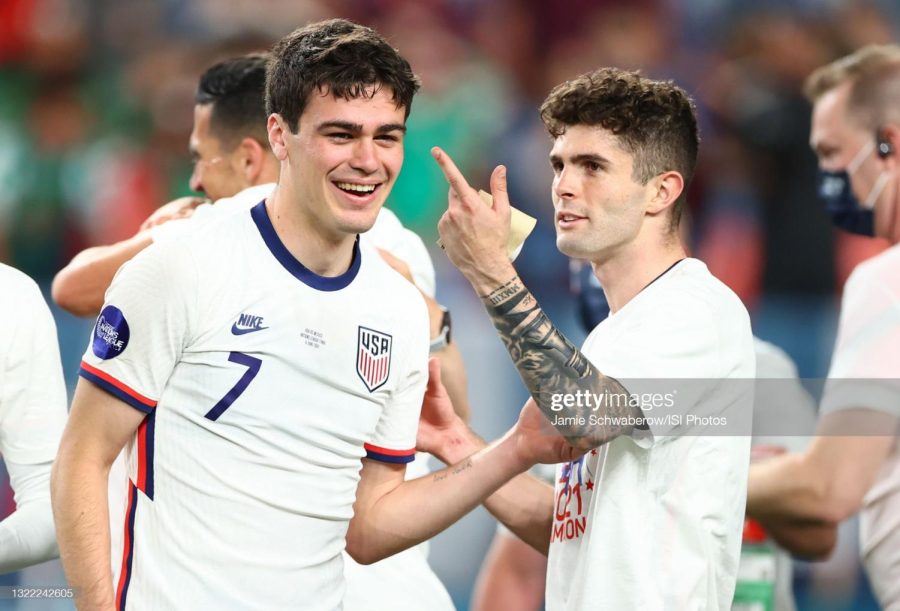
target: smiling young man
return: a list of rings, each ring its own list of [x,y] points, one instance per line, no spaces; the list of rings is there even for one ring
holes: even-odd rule
[[[343,592],[342,549],[366,565],[428,539],[474,507],[498,487],[539,460],[567,460],[576,453],[561,438],[542,434],[527,410],[522,423],[492,447],[430,477],[404,481],[406,464],[414,458],[419,411],[429,367],[435,372],[430,392],[449,404],[438,383],[436,365],[428,365],[429,337],[427,309],[418,290],[358,237],[374,223],[402,165],[405,123],[418,83],[406,61],[375,31],[344,20],[331,20],[302,27],[275,44],[267,75],[268,140],[281,167],[274,194],[244,213],[230,214],[181,239],[152,245],[126,264],[113,282],[83,360],[80,380],[54,472],[51,490],[63,564],[80,609],[261,608],[339,609]],[[121,555],[110,567],[106,482],[110,464],[125,446],[129,476]]]
[[[151,245],[126,264],[110,287],[88,348],[53,480],[53,496],[64,567],[80,608],[338,608],[342,595],[341,555],[363,455],[400,464],[413,458],[416,417],[425,380],[428,345],[427,313],[419,292],[371,250],[360,248],[358,234],[371,228],[402,164],[404,122],[418,84],[407,63],[373,31],[351,23],[334,21],[310,25],[281,40],[274,48],[267,72],[267,138],[280,167],[278,187],[269,197],[243,213],[227,214],[184,238]],[[110,575],[105,485],[108,467],[125,444],[129,478],[122,550]]]
[[[698,135],[693,106],[685,92],[668,82],[654,81],[633,73],[605,67],[555,87],[541,108],[541,116],[554,142],[550,157],[555,176],[551,190],[558,247],[567,256],[589,260],[608,298],[612,313],[592,331],[579,352],[546,317],[503,253],[509,217],[503,166],[492,174],[493,208],[485,207],[443,151],[433,151],[450,184],[449,207],[439,226],[446,252],[480,296],[536,404],[572,446],[589,453],[558,468],[555,489],[522,476],[488,499],[486,506],[518,536],[549,555],[546,607],[551,610],[627,609],[730,609],[735,584],[749,459],[749,428],[694,430],[664,417],[745,412],[751,409],[754,356],[748,314],[736,296],[710,274],[703,262],[687,258],[676,231],[697,155]],[[452,463],[482,445],[459,421],[442,426],[434,453]],[[667,385],[682,392],[668,409],[632,401],[578,402],[585,397],[638,397]]]
[[[246,212],[273,192],[281,165],[269,146],[265,110],[266,54],[251,54],[222,61],[206,69],[199,79],[195,96],[194,121],[189,147],[194,166],[189,186],[213,201],[193,208],[187,198],[167,204],[150,217],[136,235],[120,243],[90,248],[76,256],[56,277],[53,289],[57,302],[72,313],[97,315],[103,306],[104,296],[116,270],[150,244],[180,239],[225,215]],[[451,597],[427,563],[427,552],[425,547],[411,549],[371,566],[363,567],[345,557],[346,593],[344,606],[355,611],[390,607],[399,611],[445,611],[452,608]],[[444,363],[444,380],[455,378],[457,392],[453,403],[465,414],[464,373],[456,344],[438,342],[445,311],[433,299],[435,288],[433,264],[421,239],[404,227],[391,211],[382,207],[373,226],[361,239],[397,257],[406,275],[422,292],[428,305],[432,340],[431,353]],[[125,469],[121,460],[111,468],[109,489],[112,557],[121,559],[123,533],[119,531],[126,511]],[[425,459],[412,462],[406,476],[412,478],[430,472]],[[235,325],[240,333],[250,326],[239,321]],[[49,484],[47,506],[49,515]]]

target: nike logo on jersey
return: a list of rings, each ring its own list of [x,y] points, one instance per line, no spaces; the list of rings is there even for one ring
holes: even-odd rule
[[[231,329],[232,334],[237,335],[241,335],[270,328],[262,326],[264,317],[241,313],[237,321],[233,325]]]

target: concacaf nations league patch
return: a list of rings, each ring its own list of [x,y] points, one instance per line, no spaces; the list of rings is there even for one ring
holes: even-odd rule
[[[98,318],[93,333],[92,350],[97,357],[105,360],[117,357],[125,350],[129,340],[129,327],[121,310],[114,306],[108,305],[103,309]]]

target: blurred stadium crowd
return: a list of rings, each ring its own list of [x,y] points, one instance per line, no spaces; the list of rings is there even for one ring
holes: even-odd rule
[[[428,152],[437,143],[459,162],[464,174],[484,186],[495,163],[508,164],[511,202],[540,220],[516,265],[547,311],[576,339],[581,339],[569,293],[569,262],[555,250],[549,203],[549,141],[536,110],[552,85],[600,65],[639,69],[653,78],[672,78],[695,97],[701,119],[702,144],[697,176],[689,196],[689,239],[695,255],[744,300],[753,315],[755,334],[781,346],[796,360],[801,377],[824,377],[832,349],[838,295],[854,264],[885,248],[885,244],[834,230],[815,195],[815,159],[808,146],[810,109],[800,90],[804,78],[816,67],[865,44],[896,41],[900,27],[900,3],[893,0],[265,0],[1,0],[0,5],[0,260],[21,269],[47,288],[54,274],[84,247],[126,239],[158,205],[187,193],[191,166],[187,146],[196,77],[215,60],[262,48],[306,21],[341,15],[374,27],[389,38],[411,62],[424,84],[410,115],[404,170],[387,205],[431,246],[437,237],[436,223],[446,205],[446,182]],[[524,394],[505,354],[470,291],[436,248],[439,293],[454,312],[460,345],[470,371],[475,426],[490,437],[510,424]],[[481,509],[477,515],[450,530],[464,535],[442,535],[435,547],[435,564],[462,609],[493,527]],[[866,608],[865,586],[858,583],[854,543],[848,542],[840,569],[823,570],[813,587],[798,589],[808,608]],[[67,380],[71,384],[91,325],[56,310]],[[0,492],[0,516],[13,501]]]

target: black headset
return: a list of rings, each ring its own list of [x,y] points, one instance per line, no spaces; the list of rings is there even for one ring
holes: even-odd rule
[[[895,151],[893,145],[882,130],[878,130],[876,133],[877,153],[879,158],[884,159],[893,155]]]

